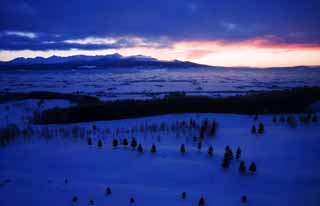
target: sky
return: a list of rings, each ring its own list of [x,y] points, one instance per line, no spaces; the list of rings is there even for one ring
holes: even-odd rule
[[[314,0],[156,0],[59,0],[0,0],[0,61],[8,61],[17,57],[34,57],[39,56],[48,57],[53,55],[66,56],[79,54],[96,55],[119,53],[125,56],[142,54],[164,60],[170,60],[177,59],[218,66],[247,66],[258,67],[312,65],[320,65],[320,0]]]

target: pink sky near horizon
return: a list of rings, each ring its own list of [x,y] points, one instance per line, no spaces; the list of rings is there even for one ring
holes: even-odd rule
[[[176,59],[186,61],[190,61],[202,64],[206,64],[214,66],[235,66],[264,67],[280,67],[306,65],[307,66],[320,66],[320,44],[299,44],[279,43],[271,38],[256,38],[247,40],[234,42],[220,41],[179,41],[172,44],[171,47],[160,48],[152,47],[137,47],[113,49],[96,50],[92,51],[75,49],[69,50],[29,51],[31,50],[15,51],[0,51],[0,60],[7,61],[19,57],[34,57],[39,56],[48,57],[53,55],[62,56],[67,56],[80,54],[89,55],[98,55],[111,54],[116,52],[126,56],[141,54],[142,55],[151,56],[163,60],[171,60]]]

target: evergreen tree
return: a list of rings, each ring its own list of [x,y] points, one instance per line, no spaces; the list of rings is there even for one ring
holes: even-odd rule
[[[95,132],[97,128],[95,124],[93,126],[92,124],[92,128]]]
[[[138,152],[141,153],[143,152],[143,149],[141,144],[139,144],[138,147]]]
[[[203,124],[200,129],[200,136],[199,137],[200,139],[204,139],[205,127]]]
[[[230,161],[233,160],[234,157],[233,154],[232,150],[229,148],[230,149],[226,149],[225,153],[225,157]]]
[[[151,154],[152,152],[153,154],[156,153],[156,148],[155,144],[152,144],[151,150]]]
[[[203,198],[202,196],[199,200],[199,206],[204,206],[205,204],[204,196]]]
[[[258,133],[260,134],[264,133],[264,127],[263,123],[259,123]]]
[[[186,198],[186,192],[182,192],[182,199],[185,200]]]
[[[183,143],[180,147],[180,151],[183,155],[186,151],[185,146]]]
[[[217,127],[216,121],[213,120],[212,123],[210,133],[211,136],[214,136],[216,132],[216,125]]]
[[[76,203],[78,201],[78,197],[77,196],[73,196],[72,201],[74,203]]]
[[[131,141],[131,146],[134,150],[136,148],[137,144],[137,142],[135,138],[133,137]]]
[[[129,201],[131,205],[132,204],[135,203],[135,200],[132,196]]]
[[[256,134],[256,128],[254,124],[251,129],[251,133],[254,134]]]
[[[107,196],[108,195],[111,195],[112,193],[111,188],[109,187],[107,187],[105,192]]]
[[[277,121],[277,120],[276,116],[273,116],[273,122],[276,123]]]
[[[122,143],[124,146],[128,146],[128,142],[126,138],[125,137],[122,141]]]
[[[89,146],[92,145],[92,139],[89,137],[87,140],[87,142]]]
[[[246,171],[246,169],[245,162],[243,161],[240,162],[239,171],[241,173],[245,173]]]
[[[253,175],[256,171],[256,166],[254,162],[252,162],[249,168],[249,170]]]
[[[113,139],[113,140],[112,144],[115,149],[118,145],[118,140],[117,139]]]
[[[210,145],[208,149],[208,154],[209,156],[213,156],[213,147]]]
[[[99,139],[98,142],[98,146],[100,149],[103,145],[102,140]]]
[[[89,203],[89,205],[94,205],[94,201],[92,200],[90,200]]]
[[[225,156],[222,162],[222,167],[226,169],[229,168],[230,162]]]
[[[199,151],[200,151],[202,147],[202,143],[200,142],[199,141],[197,147]]]
[[[239,160],[241,156],[241,151],[240,147],[238,147],[236,153],[236,160]]]
[[[193,141],[196,142],[197,142],[197,137],[195,136],[193,136]]]
[[[247,196],[245,195],[244,194],[241,198],[241,202],[244,203],[248,202],[247,201]]]

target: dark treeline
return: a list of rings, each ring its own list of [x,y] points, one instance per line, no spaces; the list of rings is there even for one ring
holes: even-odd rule
[[[220,98],[198,97],[174,97],[162,99],[148,100],[125,100],[109,102],[102,104],[77,106],[68,108],[56,108],[45,111],[35,118],[35,123],[67,123],[106,120],[129,118],[167,114],[180,113],[224,113],[247,114],[260,114],[277,113],[282,114],[308,112],[310,104],[317,100],[320,100],[320,87],[303,87],[288,90],[278,91],[262,92],[241,96],[226,97]]]
[[[30,99],[44,99],[42,100],[49,99],[47,100],[56,99],[62,99],[67,100],[80,104],[96,104],[100,103],[100,100],[96,97],[86,95],[74,94],[61,93],[42,91],[38,91],[40,92],[19,93],[4,93],[0,94],[0,103],[4,103],[6,102],[19,100]]]

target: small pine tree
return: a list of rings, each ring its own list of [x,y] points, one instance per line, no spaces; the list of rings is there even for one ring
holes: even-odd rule
[[[112,193],[111,188],[109,187],[107,187],[105,192],[107,196],[108,195],[111,195]]]
[[[232,150],[230,148],[225,151],[225,156],[229,161],[233,160],[234,157],[233,154]]]
[[[151,154],[152,152],[153,154],[156,153],[156,148],[155,144],[152,144],[151,150]]]
[[[225,156],[222,162],[222,164],[221,164],[224,169],[225,169],[229,168],[230,162],[228,159],[229,158],[225,158],[227,157]]]
[[[128,142],[126,138],[125,137],[122,141],[122,143],[124,146],[128,146]]]
[[[98,146],[100,149],[103,145],[102,140],[99,139],[98,142]]]
[[[143,149],[141,144],[139,144],[138,147],[138,152],[141,153],[143,152]]]
[[[90,137],[87,139],[87,143],[89,146],[92,145],[92,139]]]
[[[93,126],[92,124],[92,128],[95,132],[97,128],[95,124]]]
[[[89,205],[94,205],[94,201],[92,200],[90,200],[89,203]]]
[[[204,206],[205,204],[204,196],[203,198],[202,196],[199,200],[199,206]]]
[[[236,153],[236,160],[239,160],[241,156],[241,151],[240,147],[238,147]]]
[[[208,149],[208,154],[210,157],[213,156],[213,147],[210,145]]]
[[[131,143],[132,150],[133,149],[135,149],[137,145],[137,142],[135,138],[132,138]]]
[[[245,162],[243,161],[240,162],[239,171],[241,173],[245,173],[246,171],[246,169]]]
[[[118,145],[118,140],[117,139],[113,139],[113,140],[112,144],[115,149]]]
[[[256,134],[256,128],[254,124],[251,128],[251,132],[252,134]]]
[[[129,201],[131,205],[132,204],[135,203],[135,200],[132,196]]]
[[[264,133],[264,127],[263,123],[259,123],[258,133],[260,134]]]
[[[244,203],[248,202],[247,201],[247,196],[245,195],[244,194],[241,198],[241,202]]]
[[[252,173],[250,174],[254,174],[256,171],[256,166],[254,162],[252,162],[249,168],[249,171]]]
[[[180,147],[180,151],[183,155],[186,151],[185,146],[183,143]]]
[[[201,141],[200,143],[199,141],[197,147],[199,151],[201,151],[202,145]]]
[[[214,136],[216,132],[216,129],[217,125],[216,121],[213,120],[212,123],[210,133],[211,136]]]
[[[193,136],[193,142],[197,142],[197,137],[195,136]]]
[[[203,124],[200,129],[200,133],[199,137],[200,139],[204,139],[205,127]]]
[[[276,123],[277,121],[277,117],[275,116],[273,116],[273,122]]]
[[[76,203],[78,201],[78,197],[77,196],[73,196],[72,201],[74,203]]]
[[[182,199],[185,200],[186,198],[186,192],[182,192]]]

